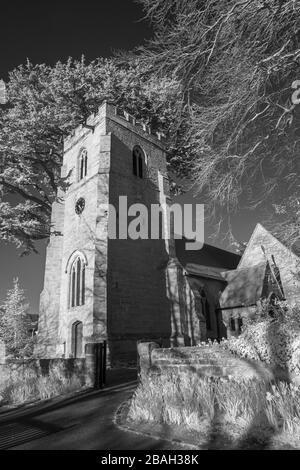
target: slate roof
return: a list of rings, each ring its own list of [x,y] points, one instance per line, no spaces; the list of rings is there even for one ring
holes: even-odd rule
[[[205,243],[201,250],[186,250],[185,248],[186,238],[180,239],[175,239],[175,248],[177,257],[182,266],[185,267],[189,264],[204,266],[214,267],[219,268],[223,268],[223,271],[227,269],[236,269],[241,258],[238,254],[215,247],[211,245]]]
[[[222,293],[219,300],[221,308],[227,308],[241,306],[249,306],[254,304],[261,298],[268,261],[263,262],[246,268],[242,268],[230,271],[223,272],[222,275],[228,284]]]
[[[225,283],[225,279],[222,275],[223,270],[224,272],[224,268],[205,266],[192,263],[188,263],[187,265],[186,263],[185,269],[190,276],[202,277],[207,278],[219,280]]]

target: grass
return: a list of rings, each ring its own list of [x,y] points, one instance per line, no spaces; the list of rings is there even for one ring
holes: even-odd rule
[[[31,369],[27,370],[20,376],[9,377],[1,381],[0,388],[0,401],[1,405],[17,405],[36,400],[42,400],[70,392],[78,390],[83,386],[79,378],[75,375],[65,376],[59,366],[54,366],[49,370],[49,374],[44,376],[39,375]]]
[[[137,423],[155,423],[180,426],[188,431],[199,432],[217,427],[220,437],[225,437],[237,441],[243,436],[249,439],[262,439],[278,437],[289,442],[293,442],[300,446],[300,391],[299,387],[281,382],[276,385],[272,385],[255,380],[241,381],[224,378],[203,378],[189,372],[179,372],[168,370],[160,374],[145,375],[141,376],[141,381],[131,401],[128,414],[128,420]]]

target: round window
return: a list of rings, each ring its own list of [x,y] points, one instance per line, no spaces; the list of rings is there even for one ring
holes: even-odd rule
[[[77,215],[78,213],[78,215],[82,213],[85,207],[85,199],[81,197],[81,198],[78,199],[75,205],[75,211]]]

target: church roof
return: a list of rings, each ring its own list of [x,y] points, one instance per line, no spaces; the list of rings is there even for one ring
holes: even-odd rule
[[[227,308],[241,306],[248,306],[253,305],[261,298],[263,289],[267,265],[267,261],[265,261],[245,268],[241,268],[230,271],[223,272],[222,275],[224,279],[228,284],[222,293],[219,300],[221,308]]]
[[[210,267],[215,268],[222,268],[223,271],[227,269],[236,269],[240,260],[240,256],[235,253],[221,249],[211,245],[204,243],[202,249],[198,250],[186,250],[185,246],[187,239],[183,238],[181,239],[175,239],[175,245],[176,255],[181,265],[185,268],[189,265],[194,265]]]
[[[224,268],[205,266],[191,263],[187,263],[185,267],[186,272],[191,276],[194,276],[208,278],[219,280],[225,282],[224,278],[223,278],[221,273],[224,271]]]

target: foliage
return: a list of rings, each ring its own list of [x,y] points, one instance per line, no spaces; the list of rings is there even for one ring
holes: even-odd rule
[[[242,207],[262,210],[262,214],[270,214],[272,227],[281,232],[287,242],[293,243],[300,235],[299,190],[298,177],[300,168],[299,151],[300,109],[296,102],[292,102],[292,84],[300,78],[300,42],[299,25],[300,3],[293,0],[161,0],[140,0],[155,31],[155,36],[141,52],[145,62],[150,63],[158,76],[173,75],[181,81],[185,98],[182,108],[189,114],[190,121],[181,136],[181,149],[186,145],[194,163],[194,172],[199,190],[209,208],[209,212],[222,226],[222,218],[228,222],[230,235],[230,215]]]
[[[260,360],[273,366],[278,366],[284,369],[288,369],[291,373],[299,375],[300,371],[300,308],[299,304],[292,305],[288,306],[285,302],[279,302],[274,310],[274,314],[273,318],[268,315],[268,305],[263,305],[261,310],[257,311],[256,315],[243,326],[242,334],[238,337],[232,337],[228,340],[222,341],[222,345],[239,356],[255,360]]]
[[[300,391],[299,387],[293,384],[289,385],[281,381],[277,386],[272,386],[270,391],[266,394],[267,402],[267,406],[266,410],[269,421],[279,430],[282,427],[285,433],[290,436],[299,436],[300,426]]]
[[[31,326],[30,318],[28,314],[28,305],[25,296],[24,291],[19,284],[18,278],[15,278],[13,284],[13,288],[8,291],[6,299],[2,305],[0,311],[0,337],[4,342],[7,355],[17,357],[27,357],[31,355],[33,350],[33,339],[30,335],[29,331]]]
[[[59,62],[53,67],[42,64],[35,65],[28,63],[20,66],[10,73],[7,85],[8,104],[0,109],[0,238],[15,243],[27,252],[35,249],[34,242],[49,236],[52,229],[50,223],[51,203],[55,200],[59,201],[68,184],[68,177],[60,178],[64,137],[80,123],[84,123],[89,115],[97,110],[104,100],[108,100],[134,115],[157,130],[168,132],[175,120],[175,109],[181,97],[181,86],[175,79],[162,78],[159,82],[147,72],[147,67],[142,67],[137,59],[126,60],[116,59],[99,59],[86,64],[83,57],[80,61],[70,59],[65,63]]]
[[[244,436],[248,439],[263,439],[274,435],[279,432],[283,431],[282,437],[295,440],[299,447],[300,431],[300,390],[298,386],[291,384],[279,383],[270,387],[266,383],[255,380],[245,381],[238,381],[226,378],[205,378],[188,369],[184,372],[173,370],[164,370],[161,374],[143,374],[139,385],[131,401],[127,419],[139,423],[155,422],[170,425],[177,425],[186,430],[202,433],[208,436],[213,432],[223,438],[228,438],[236,448]]]

